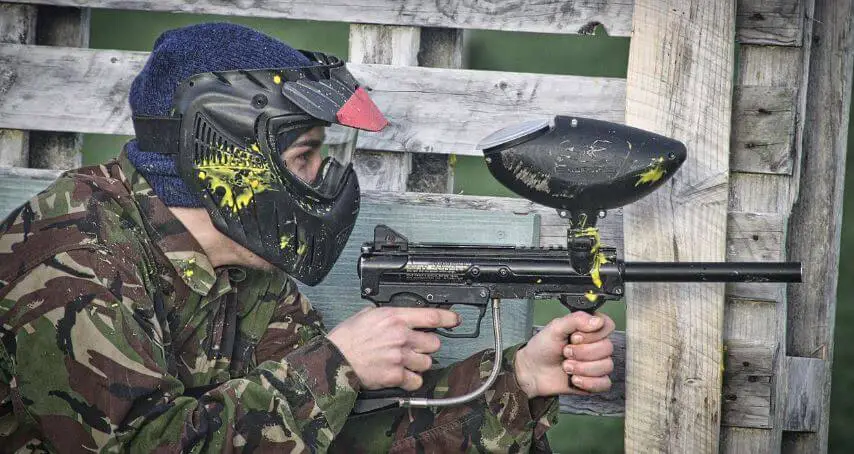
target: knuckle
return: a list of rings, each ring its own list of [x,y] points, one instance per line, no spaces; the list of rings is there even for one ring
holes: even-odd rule
[[[398,386],[404,382],[405,376],[403,368],[395,368],[388,371],[385,376],[383,381],[383,385],[387,387],[391,387]]]
[[[402,365],[403,361],[403,354],[400,350],[396,349],[392,349],[394,350],[390,350],[388,354],[390,363],[396,366]]]
[[[437,311],[433,310],[429,310],[425,315],[426,315],[425,319],[427,323],[431,326],[439,326],[441,323],[441,316]]]
[[[608,358],[607,361],[605,371],[605,375],[607,375],[613,372],[614,370],[614,362],[612,358]]]

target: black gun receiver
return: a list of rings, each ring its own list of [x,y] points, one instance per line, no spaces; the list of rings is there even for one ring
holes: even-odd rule
[[[616,248],[601,245],[596,223],[607,211],[640,199],[666,182],[687,158],[683,143],[660,135],[614,123],[574,117],[557,116],[551,121],[527,122],[497,131],[479,144],[491,173],[505,186],[527,199],[555,209],[568,223],[566,244],[554,247],[527,247],[424,243],[410,243],[405,237],[384,225],[376,225],[373,241],[363,244],[358,265],[362,296],[380,306],[448,308],[457,304],[476,306],[479,311],[478,327],[468,334],[437,330],[437,334],[447,337],[477,337],[488,305],[492,305],[496,352],[493,373],[482,386],[472,393],[452,399],[424,399],[397,397],[394,403],[404,406],[435,406],[460,404],[476,398],[490,386],[498,374],[501,359],[500,320],[500,300],[506,298],[554,298],[572,311],[583,310],[591,313],[607,301],[621,299],[627,282],[801,282],[801,263],[624,262],[618,256]]]

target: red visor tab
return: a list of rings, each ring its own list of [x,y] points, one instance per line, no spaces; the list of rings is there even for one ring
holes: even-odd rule
[[[381,130],[388,125],[388,122],[379,109],[370,98],[366,91],[360,86],[355,92],[338,111],[336,115],[340,124],[359,129],[376,132]]]

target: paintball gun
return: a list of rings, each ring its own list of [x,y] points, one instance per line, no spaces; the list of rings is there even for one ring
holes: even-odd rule
[[[646,196],[667,181],[686,159],[686,147],[679,141],[624,125],[577,117],[557,116],[550,120],[531,121],[504,128],[486,137],[478,144],[490,172],[498,181],[522,197],[554,209],[567,223],[566,247],[525,247],[459,244],[414,243],[385,225],[375,227],[373,241],[363,244],[358,265],[362,297],[380,306],[449,308],[456,304],[474,306],[480,313],[475,329],[467,334],[438,330],[437,334],[452,338],[479,336],[481,321],[491,303],[496,358],[491,374],[479,388],[460,397],[437,399],[416,398],[399,389],[372,391],[360,397],[374,400],[373,408],[389,405],[416,407],[459,405],[477,398],[493,384],[501,369],[500,301],[506,298],[555,298],[571,311],[594,311],[608,301],[621,299],[627,282],[801,282],[801,263],[625,262],[618,258],[617,249],[601,245],[596,223],[610,209],[621,207]]]

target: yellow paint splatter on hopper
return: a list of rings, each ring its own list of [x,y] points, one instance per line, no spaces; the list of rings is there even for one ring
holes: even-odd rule
[[[639,178],[635,185],[637,188],[640,184],[649,183],[653,183],[661,179],[665,175],[666,171],[662,164],[664,159],[659,156],[647,170],[640,174]]]

